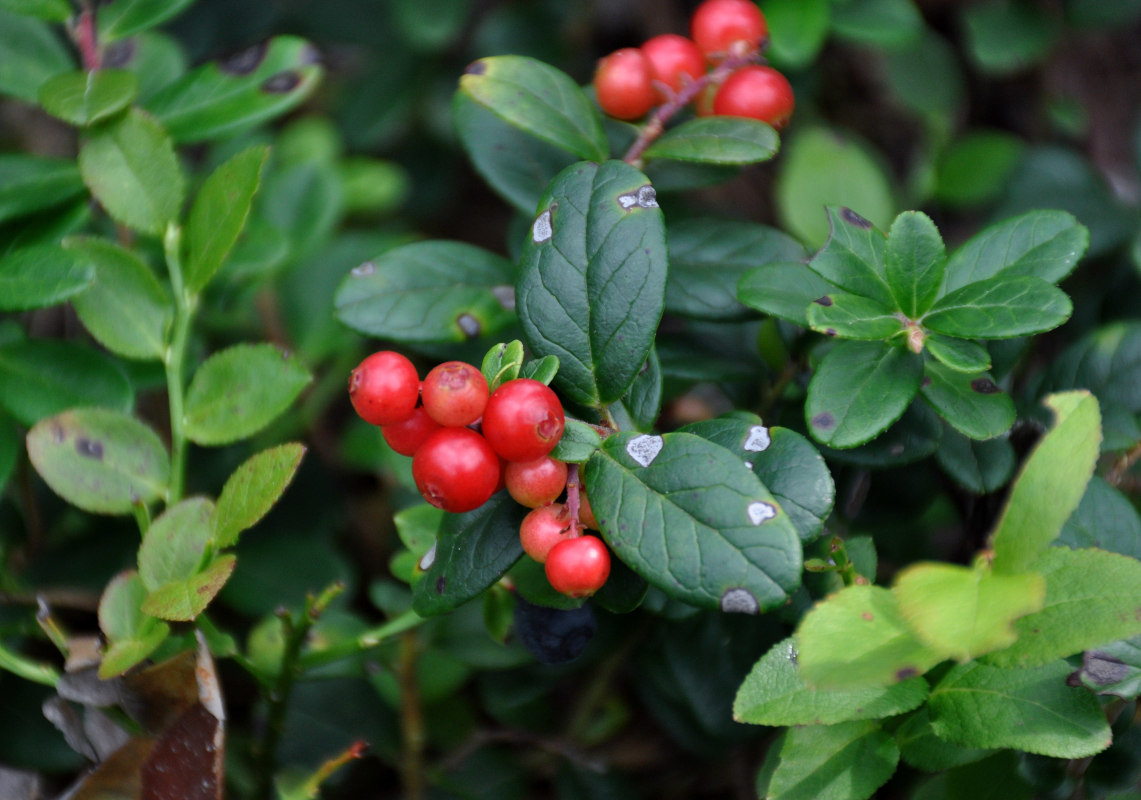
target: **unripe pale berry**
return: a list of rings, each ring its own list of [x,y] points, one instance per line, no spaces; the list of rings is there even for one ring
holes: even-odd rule
[[[520,540],[525,553],[539,563],[544,563],[552,548],[563,541],[581,536],[581,529],[573,524],[564,504],[553,503],[533,510],[525,516],[520,526]]]

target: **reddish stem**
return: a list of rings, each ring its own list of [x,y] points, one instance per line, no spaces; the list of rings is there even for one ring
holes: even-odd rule
[[[569,463],[566,488],[567,496],[566,504],[567,513],[575,529],[581,532],[582,525],[579,520],[580,496],[579,467],[577,463]]]
[[[84,8],[79,14],[74,35],[75,41],[81,55],[84,68],[88,71],[95,71],[101,68],[101,53],[98,46],[95,13],[86,3]]]

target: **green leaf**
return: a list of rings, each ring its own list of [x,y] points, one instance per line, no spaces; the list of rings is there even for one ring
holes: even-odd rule
[[[343,214],[344,190],[341,179],[334,164],[316,160],[309,160],[270,170],[265,174],[258,195],[258,207],[249,229],[256,231],[258,223],[269,224],[285,242],[286,250],[281,260],[295,260],[308,255],[330,235]],[[239,271],[231,268],[230,277],[241,275]],[[241,253],[242,243],[235,248],[237,254]]]
[[[918,38],[906,45],[882,53],[882,79],[892,98],[903,108],[923,117],[925,124],[936,126],[938,130],[949,130],[963,107],[966,93],[965,80],[959,51],[946,38],[925,25]]]
[[[925,672],[944,658],[940,654],[923,644],[914,634],[901,613],[895,595],[883,587],[854,585],[846,588],[820,602],[802,619],[796,634],[799,651],[800,674],[807,684],[816,688],[852,689],[898,683]]]
[[[898,574],[893,587],[902,614],[919,638],[943,657],[964,661],[1012,644],[1018,635],[1012,626],[1014,621],[1041,608],[1046,592],[1045,580],[1039,574],[997,575],[985,569],[974,569],[952,564],[920,563],[911,566]]]
[[[551,458],[570,463],[586,463],[601,444],[601,438],[598,431],[592,426],[575,418],[566,417],[563,435],[550,454]]]
[[[188,608],[185,599],[187,583],[203,573],[203,560],[212,544],[214,504],[207,498],[197,497],[184,500],[166,509],[147,529],[138,553],[139,575],[150,596],[143,606],[143,611],[165,619],[193,619],[217,592],[211,593],[196,612],[188,616],[182,614]],[[164,591],[160,599],[155,601],[155,592]]]
[[[803,681],[797,667],[798,654],[794,640],[790,637],[776,644],[754,666],[737,693],[734,705],[734,719],[740,722],[769,726],[828,725],[854,720],[877,719],[907,712],[921,705],[927,696],[928,686],[922,677],[916,676],[893,686],[842,690],[813,690]]]
[[[178,144],[232,137],[285,113],[302,103],[317,86],[323,74],[315,48],[304,39],[290,36],[279,36],[219,61],[203,65],[181,77],[148,100],[145,107],[158,118]]]
[[[195,294],[202,290],[225,261],[245,225],[268,153],[268,148],[261,146],[244,150],[217,168],[204,183],[191,208],[185,229],[186,255],[184,267],[184,278],[187,290]]]
[[[993,0],[995,1],[965,9],[963,15],[967,54],[984,72],[999,75],[1012,74],[1031,66],[1046,56],[1061,34],[1061,23],[1050,15],[1041,14],[1033,5],[1015,0]]]
[[[1047,396],[1045,403],[1055,414],[1055,425],[1040,441],[1026,460],[1011,492],[992,538],[995,572],[1018,573],[1031,569],[1058,536],[1066,520],[1078,505],[1096,465],[1101,437],[1098,401],[1084,390]]]
[[[25,426],[30,426],[42,419],[70,408],[81,406],[98,406],[126,412],[132,407],[134,399],[133,388],[116,360],[98,350],[68,341],[52,339],[27,339],[0,346],[0,405]]]
[[[600,161],[606,158],[609,150],[598,111],[569,76],[544,63],[528,57],[507,55],[480,59],[468,66],[460,80],[459,91],[518,129],[586,160]]]
[[[446,514],[435,545],[419,562],[425,574],[413,587],[413,608],[421,616],[432,616],[452,611],[478,595],[495,582],[518,560],[522,553],[518,530],[526,509],[514,502],[506,492],[499,492],[480,508],[463,514]]]
[[[1089,246],[1089,231],[1070,214],[1064,211],[1040,210],[1029,212],[989,227],[973,237],[952,254],[946,266],[944,292],[952,292],[967,285],[1002,275],[1036,277],[1051,283],[1057,283],[1071,272]]]
[[[986,372],[991,366],[991,358],[986,348],[976,341],[943,336],[938,334],[927,335],[924,343],[928,352],[945,366],[956,371],[968,373]]]
[[[661,364],[655,348],[652,348],[644,365],[623,397],[610,410],[620,429],[647,433],[653,430],[657,422],[661,409],[663,385]]]
[[[643,154],[644,159],[666,159],[725,165],[744,165],[766,161],[774,157],[780,146],[779,136],[771,126],[758,120],[736,117],[716,116],[693,119],[669,130],[655,141]]]
[[[14,15],[0,8],[0,94],[6,94],[32,104],[36,103],[38,90],[45,81],[58,74],[74,68],[72,56],[52,26],[40,20]]]
[[[826,281],[804,263],[782,263],[767,264],[746,273],[738,284],[738,295],[740,302],[747,306],[808,328],[807,312],[812,302],[836,289],[834,285]]]
[[[850,448],[870,440],[886,429],[902,415],[918,391],[923,372],[923,363],[921,358],[907,351],[877,342],[841,342],[827,354],[818,367],[809,386],[805,409],[809,429],[816,440],[835,448]]]
[[[778,68],[795,70],[808,66],[816,56],[826,40],[829,29],[829,2],[825,0],[767,0],[764,10],[769,29],[770,45],[766,55]]]
[[[1093,755],[1108,747],[1111,740],[1110,730],[1096,697],[1087,691],[1067,686],[1066,679],[1072,668],[1064,661],[1057,661],[1032,669],[1003,669],[974,662],[955,667],[932,689],[928,702],[933,729],[940,738],[968,747],[1011,748],[1059,758],[1081,758]]]
[[[119,40],[159,25],[179,14],[191,5],[195,0],[116,0],[99,9],[98,21],[100,37],[107,41]]]
[[[927,311],[938,296],[943,279],[946,262],[946,254],[942,239],[936,227],[929,217],[917,210],[901,213],[894,221],[889,232],[885,260],[885,277],[898,307],[909,319],[915,319]]]
[[[47,484],[66,501],[86,511],[108,514],[128,514],[140,503],[149,503],[165,495],[169,479],[169,458],[159,437],[151,428],[134,418],[115,410],[88,408],[65,412],[39,422],[27,434],[27,448],[30,461]]]
[[[139,101],[144,104],[160,91],[186,73],[188,67],[186,54],[178,41],[172,37],[154,31],[142,33],[134,37],[129,51],[121,54],[116,64],[135,73],[139,81]]]
[[[1108,644],[1083,654],[1082,667],[1067,679],[1073,686],[1076,682],[1100,694],[1114,695],[1127,700],[1135,699],[1141,692],[1141,636]]]
[[[936,167],[935,196],[941,203],[954,208],[969,208],[995,200],[1006,187],[1017,164],[1026,149],[1025,143],[1015,135],[999,130],[972,130],[951,143],[940,157]]]
[[[213,520],[214,540],[218,549],[236,545],[240,533],[256,524],[277,502],[291,481],[306,451],[305,446],[299,443],[287,443],[261,452],[248,459],[229,476],[219,497]]]
[[[866,800],[894,774],[899,758],[899,752],[892,737],[882,731],[877,723],[868,721],[856,721],[830,725],[814,725],[788,729],[778,746],[773,745],[765,760],[778,759],[766,788],[758,784],[758,794],[771,800]]]
[[[1141,412],[1141,394],[1136,389],[1141,383],[1141,323],[1117,322],[1099,328],[1068,348],[1050,365],[1049,374],[1044,387],[1047,392],[1078,388],[1086,388],[1093,392],[1104,406],[1119,406],[1133,413]]]
[[[36,17],[52,22],[64,22],[71,18],[74,12],[72,7],[67,0],[0,0],[0,10],[20,15]]]
[[[1141,558],[1141,520],[1136,509],[1125,495],[1095,474],[1089,482],[1077,508],[1067,520],[1056,543],[1075,549],[1095,547],[1135,558]]]
[[[945,426],[925,402],[915,401],[908,406],[903,415],[884,432],[871,441],[858,447],[842,450],[826,448],[822,451],[830,460],[859,466],[880,468],[909,464],[933,454],[938,448]]]
[[[226,554],[217,557],[200,572],[186,579],[174,581],[163,585],[149,594],[143,605],[143,611],[163,619],[178,621],[191,621],[201,614],[225,585],[236,567],[236,555]]]
[[[354,330],[379,338],[402,342],[462,341],[496,333],[515,320],[510,308],[511,291],[515,270],[508,260],[473,246],[456,242],[428,241],[397,247],[352,270],[339,287],[334,301],[338,318]]]
[[[798,433],[782,427],[765,428],[760,417],[744,412],[683,426],[680,431],[694,434],[723,446],[737,455],[757,476],[789,516],[803,542],[813,541],[820,533],[834,503],[835,487],[824,460],[814,446]]]
[[[832,8],[832,29],[837,37],[868,45],[873,45],[888,50],[908,45],[919,37],[924,27],[922,15],[912,0],[862,0],[840,4]]]
[[[827,335],[859,340],[877,340],[888,339],[904,330],[898,311],[862,296],[834,290],[818,298],[808,307],[807,320],[812,329]]]
[[[488,384],[491,393],[502,384],[517,378],[523,364],[524,352],[521,340],[513,340],[507,343],[499,343],[488,350],[481,363],[481,372]]]
[[[608,161],[602,164],[579,163],[563,171],[548,187],[524,248],[516,288],[516,305],[525,340],[535,354],[559,356],[561,367],[554,384],[570,401],[587,407],[608,404],[623,396],[649,356],[663,309],[667,268],[667,251],[663,221],[653,188],[642,173],[619,161]]]
[[[606,539],[619,557],[644,578],[670,596],[701,607],[755,613],[782,605],[800,581],[801,549],[795,527],[773,497],[750,470],[744,468],[739,458],[720,446],[685,432],[662,436],[619,434],[609,437],[587,464],[584,480],[596,518]]]
[[[591,602],[595,607],[604,609],[615,614],[627,614],[640,607],[648,592],[649,586],[646,580],[636,573],[620,559],[612,559],[611,570],[606,582],[591,598]]]
[[[195,443],[208,446],[226,444],[251,436],[262,429],[288,408],[311,380],[311,376],[296,358],[279,350],[275,345],[265,343],[236,345],[214,354],[201,365],[191,381],[187,392],[184,416],[185,431],[188,438]]]
[[[940,298],[922,320],[923,327],[935,332],[968,339],[989,339],[1008,338],[1044,332],[1063,324],[1072,314],[1072,304],[1064,292],[1044,280],[1034,277],[1008,277],[1004,275],[969,284]]]
[[[806,254],[802,246],[786,234],[766,226],[739,221],[706,218],[680,221],[668,227],[669,267],[665,304],[666,312],[700,319],[721,320],[743,319],[752,316],[738,301],[738,284],[757,267],[804,258]],[[822,296],[829,288],[801,263],[792,267],[799,276],[807,276],[810,281],[827,287],[808,300]],[[772,293],[763,278],[756,282],[757,295],[767,299]],[[802,282],[789,282],[790,289],[800,292],[804,288]],[[807,300],[795,310],[802,315],[807,305]]]
[[[21,154],[0,154],[0,223],[60,205],[85,191],[75,160],[50,158]]]
[[[883,233],[868,220],[848,208],[829,207],[826,212],[832,232],[826,244],[809,262],[809,266],[827,281],[852,294],[863,296],[889,308],[894,308],[895,301],[886,277],[886,259],[887,241]]]
[[[8,419],[6,415],[0,415],[0,495],[2,495],[14,468],[19,455],[24,449],[20,434],[14,422]]]
[[[143,612],[141,607],[148,593],[137,572],[131,570],[116,575],[105,588],[99,602],[98,615],[100,629],[108,641],[108,646],[99,665],[99,677],[105,680],[120,675],[146,658],[165,640],[170,630],[167,624]]]
[[[392,517],[401,543],[418,558],[424,555],[435,543],[446,514],[443,510],[425,503],[419,503],[400,510]]]
[[[169,223],[175,221],[179,215],[184,195],[184,179],[170,138],[162,126],[151,117],[138,109],[132,109],[123,117],[94,128],[80,147],[79,164],[84,181],[94,195],[115,220],[146,234],[161,235]]]
[[[60,74],[46,81],[40,88],[38,94],[39,102],[48,113],[70,124],[81,127],[89,126],[113,117],[129,106],[138,94],[138,80],[132,72],[116,69],[105,69],[94,71],[76,71]]]
[[[922,396],[942,418],[958,431],[971,438],[981,440],[994,438],[1009,430],[1015,419],[1016,414],[1013,401],[993,380],[988,373],[972,375],[954,370],[937,361],[929,360],[924,366],[925,377],[920,391]]]
[[[83,291],[93,282],[94,271],[90,263],[56,244],[25,247],[0,257],[0,311],[22,311],[48,307],[61,303]]]
[[[1013,448],[1008,440],[1001,438],[980,441],[969,438],[954,430],[949,429],[944,431],[939,447],[935,454],[936,460],[946,473],[962,487],[977,494],[985,494],[996,491],[1007,483],[1013,474],[1016,464],[1016,456]]]
[[[549,386],[557,374],[559,366],[559,359],[551,354],[540,358],[526,361],[520,368],[520,377],[532,379]]]
[[[1089,649],[1141,634],[1141,562],[1133,558],[1096,549],[1078,550],[1059,547],[1049,549],[1033,566],[1045,579],[1045,601],[1041,609],[1014,624],[1019,640],[1005,650],[991,655],[987,662],[999,666],[1035,666]]]
[[[909,716],[896,730],[895,735],[897,744],[900,750],[902,760],[915,768],[929,772],[936,772],[979,761],[991,754],[993,750],[960,747],[945,741],[936,736],[932,728],[927,707],[922,707]],[[962,795],[964,799],[976,795]]]
[[[161,359],[165,353],[167,331],[173,315],[170,298],[152,271],[137,255],[108,240],[91,237],[65,239],[64,247],[94,266],[95,281],[71,302],[85,327],[100,344],[115,353],[129,358],[148,359]]]

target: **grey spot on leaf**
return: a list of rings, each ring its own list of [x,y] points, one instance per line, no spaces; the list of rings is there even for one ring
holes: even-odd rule
[[[628,210],[634,208],[657,208],[659,205],[656,199],[656,191],[651,185],[645,185],[635,191],[620,195],[617,198],[619,205],[624,209]]]
[[[836,422],[835,417],[829,412],[821,412],[813,417],[811,421],[811,425],[818,430],[828,430],[836,426]]]
[[[457,319],[457,324],[461,330],[468,339],[476,339],[480,334],[482,327],[479,321],[473,315],[466,313],[462,313]]]
[[[870,221],[845,206],[840,212],[841,217],[850,224],[863,229],[871,229],[873,226]]]
[[[219,68],[226,73],[237,76],[247,75],[255,70],[265,57],[268,49],[268,42],[263,42],[227,57],[219,62]]]
[[[370,261],[363,263],[352,269],[350,274],[354,277],[363,277],[371,275],[375,272],[376,268],[375,264]]]
[[[772,441],[769,429],[761,425],[756,425],[750,427],[743,449],[750,452],[762,452],[766,450],[770,447]]]
[[[84,437],[78,437],[75,444],[76,451],[82,456],[96,460],[102,460],[104,451],[102,443],[96,440],[91,440]]]
[[[430,548],[420,559],[418,565],[421,570],[426,571],[432,566],[436,558],[437,550],[437,542],[434,542]]]
[[[795,666],[798,664],[798,652],[795,646],[795,644],[790,642],[788,646],[786,655],[788,660]]]
[[[726,590],[722,595],[719,603],[721,611],[728,613],[758,614],[759,610],[759,604],[755,597],[748,590],[739,587]]]
[[[550,240],[553,235],[553,229],[551,219],[551,209],[547,209],[540,214],[536,219],[532,228],[532,237],[534,243],[539,244]]]
[[[630,457],[642,467],[648,467],[662,450],[664,443],[660,436],[646,435],[640,435],[630,440],[626,446],[626,451]]]
[[[500,285],[491,288],[491,293],[500,304],[504,310],[514,310],[516,306],[515,291],[513,286],[507,285]]]
[[[299,86],[302,81],[302,77],[297,71],[291,70],[287,70],[278,73],[272,76],[263,82],[260,87],[262,91],[271,94],[282,94],[287,93]]]
[[[1101,686],[1114,684],[1124,679],[1130,672],[1130,667],[1120,660],[1108,654],[1097,651],[1087,651],[1083,656],[1083,666],[1080,672],[1092,683]]]
[[[105,49],[102,64],[103,68],[122,68],[128,65],[134,58],[137,51],[137,45],[135,39],[125,39],[111,44]]]
[[[775,517],[777,513],[776,509],[772,504],[758,501],[752,503],[747,507],[747,511],[750,521],[755,525],[759,525]]]

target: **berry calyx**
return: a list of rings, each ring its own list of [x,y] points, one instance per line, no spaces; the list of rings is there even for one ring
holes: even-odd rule
[[[651,64],[654,79],[668,87],[675,93],[679,92],[683,86],[696,80],[705,74],[706,63],[704,55],[694,42],[683,36],[675,34],[662,34],[646,41],[641,48],[642,52]],[[658,100],[663,101],[668,99],[658,87]]]
[[[587,535],[557,543],[549,552],[545,564],[545,571],[548,581],[555,590],[573,598],[582,598],[590,596],[603,586],[610,573],[610,555],[604,543],[596,537]]]
[[[500,477],[500,464],[498,456],[481,435],[467,428],[445,428],[435,431],[416,451],[412,463],[413,478],[418,489],[427,502],[448,512],[459,513],[475,509],[487,501],[496,490]]]
[[[520,539],[524,552],[537,562],[544,563],[552,549],[561,542],[581,536],[581,530],[571,519],[564,504],[553,503],[533,510],[525,516],[520,526]]]
[[[691,33],[693,41],[711,63],[718,63],[729,55],[744,56],[759,52],[768,32],[767,23],[762,13],[755,3],[750,0],[707,0],[696,9],[691,19]]]
[[[422,406],[417,406],[407,419],[397,423],[381,426],[381,432],[387,444],[397,453],[407,456],[414,456],[419,447],[436,431],[442,427],[436,421],[430,418]]]
[[[745,117],[756,119],[767,123],[778,129],[786,124],[793,113],[795,102],[793,91],[787,79],[777,70],[767,66],[751,65],[734,71],[721,86],[713,100],[713,112],[718,115]]]
[[[380,351],[367,357],[351,372],[348,387],[351,402],[361,418],[374,425],[386,425],[400,422],[408,418],[416,406],[419,395],[420,382],[415,366],[404,355],[391,351]]]
[[[654,76],[652,64],[638,48],[622,48],[601,59],[598,63],[593,82],[599,107],[607,114],[618,119],[631,120],[643,117],[653,107],[659,96],[653,85]]]
[[[491,447],[507,461],[532,461],[546,455],[555,447],[562,435],[565,423],[565,416],[560,402],[554,392],[544,384],[533,379],[521,378],[503,383],[491,395],[483,414],[482,431]]]
[[[538,508],[551,503],[559,497],[566,485],[568,471],[566,463],[547,456],[527,462],[508,462],[504,472],[505,483],[510,496],[521,505],[531,508]]]
[[[458,361],[449,361],[438,365],[429,372],[423,381],[422,403],[427,415],[444,427],[462,427],[476,421],[482,415],[489,396],[488,384],[481,371],[470,364]]]

